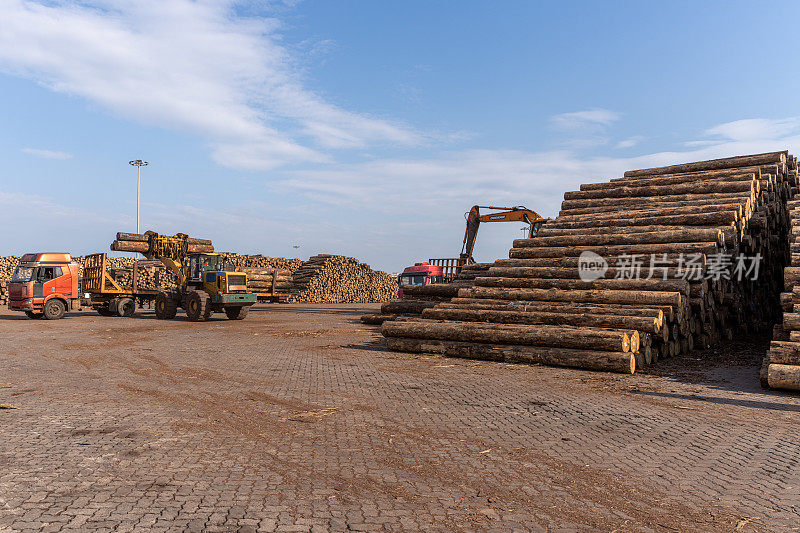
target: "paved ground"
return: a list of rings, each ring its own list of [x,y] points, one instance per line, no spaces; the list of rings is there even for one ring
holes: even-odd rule
[[[86,312],[55,322],[28,320],[7,312],[0,313],[0,403],[16,408],[0,410],[0,531],[76,529],[250,531],[407,530],[788,531],[800,529],[800,397],[761,391],[756,379],[763,341],[730,345],[719,351],[660,363],[654,373],[632,376],[396,354],[382,350],[382,337],[356,319],[367,306],[289,306],[258,306],[243,323],[218,319],[204,324],[156,320],[150,312],[133,319],[105,318]]]

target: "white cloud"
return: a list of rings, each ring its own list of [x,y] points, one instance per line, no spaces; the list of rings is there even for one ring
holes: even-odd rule
[[[744,142],[766,140],[764,139],[776,140],[800,132],[800,118],[792,117],[781,119],[747,119],[734,121],[718,125],[705,131],[706,136],[717,137],[723,140],[740,141]]]
[[[57,91],[83,97],[128,118],[149,124],[191,132],[209,141],[215,161],[234,168],[268,169],[284,163],[326,160],[320,149],[362,148],[381,143],[413,145],[422,141],[422,135],[405,126],[341,109],[303,86],[298,61],[280,41],[278,20],[272,18],[236,17],[233,0],[213,1],[170,0],[98,0],[91,5],[75,2],[39,2],[28,0],[4,0],[3,5],[3,29],[0,33],[0,70],[31,78]]]
[[[576,130],[588,127],[594,128],[608,126],[618,121],[621,117],[620,113],[604,109],[592,109],[582,111],[565,113],[556,115],[550,117],[550,123],[552,127],[561,130]]]
[[[65,160],[74,158],[72,154],[66,152],[43,149],[26,148],[22,148],[21,151],[26,154],[41,158],[48,159]]]
[[[632,148],[641,142],[645,138],[641,136],[637,135],[623,140],[618,142],[615,146],[615,148],[620,149]]]

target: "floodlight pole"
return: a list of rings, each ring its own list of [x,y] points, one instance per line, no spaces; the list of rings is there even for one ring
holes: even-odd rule
[[[137,167],[137,211],[136,218],[137,222],[136,227],[136,233],[139,234],[140,232],[140,224],[139,226],[140,218],[140,170],[142,166],[146,166],[149,164],[147,161],[139,160],[133,160],[128,162],[129,164]]]

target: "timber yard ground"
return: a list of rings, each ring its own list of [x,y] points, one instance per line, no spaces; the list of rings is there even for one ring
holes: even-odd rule
[[[359,323],[361,313],[376,312],[378,305],[260,305],[243,321],[157,321],[150,311],[130,319],[98,317],[94,312],[74,313],[57,322],[34,320],[3,310],[0,319],[0,531],[57,531],[63,529],[253,531],[431,530],[664,531],[788,531],[800,529],[800,397],[760,390],[757,370],[768,340],[756,339],[657,363],[647,373],[628,376],[560,368],[513,365],[386,352],[378,329]]]

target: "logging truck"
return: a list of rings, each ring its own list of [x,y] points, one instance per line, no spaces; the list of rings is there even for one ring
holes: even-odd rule
[[[51,320],[62,318],[68,310],[81,310],[81,295],[79,283],[79,265],[73,262],[69,253],[27,253],[22,256],[9,284],[9,309],[23,312],[30,318],[43,318]]]

